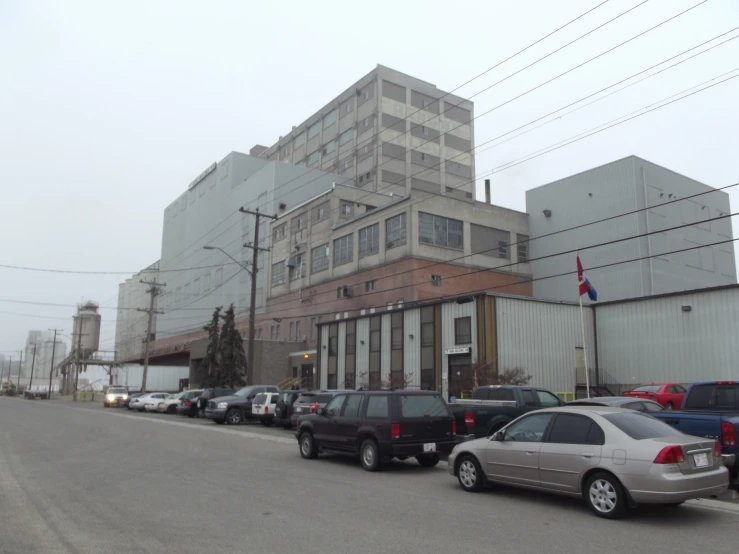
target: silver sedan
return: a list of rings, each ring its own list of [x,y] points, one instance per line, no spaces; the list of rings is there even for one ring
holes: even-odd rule
[[[586,406],[553,408],[529,413],[515,420],[489,438],[476,439],[457,445],[449,457],[449,472],[457,477],[462,489],[473,492],[481,490],[487,483],[500,483],[582,498],[597,516],[614,519],[623,515],[628,507],[641,503],[678,505],[688,499],[718,495],[728,488],[729,476],[720,456],[721,445],[715,440],[681,434],[668,425],[646,414],[622,408]]]

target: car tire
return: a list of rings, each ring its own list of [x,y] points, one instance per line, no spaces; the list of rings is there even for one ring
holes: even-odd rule
[[[381,460],[377,443],[374,439],[365,439],[360,446],[360,462],[363,468],[367,471],[373,472],[378,470],[381,466]]]
[[[596,516],[608,519],[617,519],[623,516],[627,508],[627,499],[625,491],[619,480],[609,473],[601,472],[597,472],[589,477],[583,488],[583,495],[588,506]]]
[[[667,402],[666,406],[665,404],[665,409],[668,411],[672,411],[674,410],[674,406],[672,402]]]
[[[270,427],[272,425],[272,421],[270,420],[261,420],[261,424],[266,427]]]
[[[479,492],[484,488],[485,484],[484,476],[478,460],[474,456],[468,455],[464,455],[457,461],[455,473],[462,489],[468,492]]]
[[[189,413],[187,415],[188,418],[194,418],[195,416],[195,414]]]
[[[301,456],[305,459],[315,459],[317,456],[317,449],[312,433],[306,431],[301,434],[299,442]]]
[[[172,405],[168,407],[166,413],[169,414],[175,414],[176,412],[176,405]]]
[[[104,402],[104,408],[108,408],[109,406],[110,405],[106,402]]]
[[[138,408],[138,411],[141,413],[145,412],[145,408]]]
[[[225,417],[226,421],[229,425],[238,425],[243,423],[243,415],[240,409],[236,408],[231,408],[233,409],[228,410]]]
[[[221,420],[216,419],[212,420],[217,424],[221,425],[225,423],[225,420]]]
[[[421,466],[426,467],[435,467],[439,463],[440,459],[439,455],[434,453],[435,454],[423,454],[415,457],[416,459]]]
[[[286,424],[282,427],[286,430],[290,430],[292,429],[292,425],[290,424]]]

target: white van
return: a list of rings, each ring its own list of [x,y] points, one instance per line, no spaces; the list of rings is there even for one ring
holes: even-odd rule
[[[252,403],[252,419],[258,420],[265,426],[271,426],[275,416],[275,409],[280,392],[267,392],[257,394]]]

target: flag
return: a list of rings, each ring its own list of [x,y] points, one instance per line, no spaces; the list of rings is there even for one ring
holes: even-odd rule
[[[597,301],[597,292],[588,280],[584,277],[583,268],[578,254],[577,259],[577,271],[579,287],[579,295],[581,296],[587,294],[591,301]]]

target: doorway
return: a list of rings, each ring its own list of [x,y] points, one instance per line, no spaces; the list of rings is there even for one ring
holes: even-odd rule
[[[300,375],[301,379],[301,388],[312,389],[314,388],[314,368],[313,364],[302,364],[301,367],[301,371]]]
[[[448,355],[448,398],[454,397],[460,400],[465,393],[471,393],[474,386],[474,372],[472,368],[471,354],[466,354]]]

